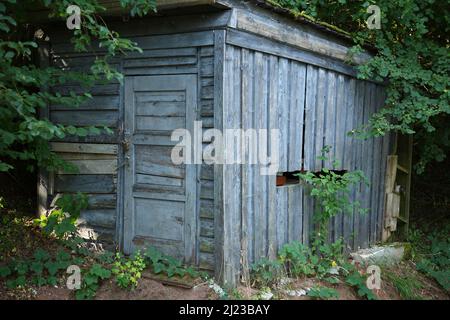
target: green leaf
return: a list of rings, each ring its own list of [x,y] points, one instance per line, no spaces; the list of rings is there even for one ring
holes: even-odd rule
[[[0,266],[0,277],[4,278],[12,274],[12,273],[11,269],[7,266]]]
[[[34,256],[34,257],[37,261],[41,261],[43,262],[47,261],[50,257],[50,255],[46,250],[39,248],[35,251]]]

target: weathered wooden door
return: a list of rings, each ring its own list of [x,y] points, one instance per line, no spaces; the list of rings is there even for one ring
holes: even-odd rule
[[[195,258],[196,222],[196,170],[194,165],[175,165],[171,159],[172,149],[176,142],[172,142],[170,138],[173,130],[183,128],[193,132],[197,99],[197,79],[195,75],[161,75],[156,76],[143,76],[127,77],[125,81],[125,151],[124,216],[124,251],[128,254],[137,248],[151,245],[172,256],[182,259],[186,262],[193,262]]]

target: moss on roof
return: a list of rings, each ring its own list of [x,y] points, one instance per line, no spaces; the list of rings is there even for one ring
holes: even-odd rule
[[[314,26],[345,38],[348,40],[352,39],[350,34],[344,30],[338,27],[322,21],[319,21],[311,16],[297,10],[291,9],[286,8],[280,5],[277,1],[273,0],[255,0],[258,5],[284,15],[287,15],[294,19]]]

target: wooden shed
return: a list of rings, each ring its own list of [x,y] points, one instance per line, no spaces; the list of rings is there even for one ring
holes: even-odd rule
[[[172,131],[178,128],[193,129],[194,121],[202,121],[204,130],[211,128],[223,130],[231,128],[280,129],[279,172],[289,173],[301,170],[319,171],[334,166],[316,158],[325,145],[332,146],[330,156],[342,162],[336,170],[363,170],[371,186],[360,185],[354,192],[354,198],[370,211],[365,215],[348,215],[335,217],[330,228],[331,239],[342,237],[349,248],[366,247],[381,240],[385,223],[385,199],[389,190],[385,183],[389,154],[395,154],[395,137],[360,140],[350,137],[347,133],[363,124],[384,104],[383,85],[373,82],[356,80],[356,69],[348,63],[349,39],[332,29],[289,14],[262,1],[206,0],[180,1],[159,1],[159,12],[141,19],[122,17],[116,1],[104,1],[110,7],[108,25],[123,36],[135,40],[144,51],[117,58],[113,63],[124,75],[123,85],[115,82],[96,85],[90,92],[94,99],[77,109],[51,105],[43,115],[57,123],[80,126],[105,125],[113,129],[115,134],[83,137],[70,137],[52,143],[52,148],[80,169],[77,174],[47,174],[41,171],[39,189],[41,207],[45,210],[58,193],[84,192],[89,195],[89,208],[81,214],[80,225],[85,235],[106,243],[113,243],[128,253],[142,246],[153,245],[167,253],[204,269],[215,271],[218,280],[233,285],[237,283],[241,271],[262,257],[273,257],[282,245],[295,240],[308,243],[313,226],[312,219],[314,204],[307,187],[299,182],[276,187],[276,175],[261,175],[259,165],[249,164],[212,165],[200,164],[174,165],[170,156],[174,143],[170,138]],[[54,65],[73,70],[85,70],[96,55],[75,52],[68,40],[68,32],[62,24],[47,30],[51,40],[41,47],[43,65]],[[408,176],[403,180],[405,190],[409,190],[410,158],[406,157],[402,166]],[[64,94],[70,90],[81,91],[79,87],[65,86],[53,89]],[[352,57],[353,65],[366,61],[368,54]],[[397,165],[395,156],[389,164]],[[403,212],[407,223],[407,208]],[[399,215],[389,215],[390,221]]]

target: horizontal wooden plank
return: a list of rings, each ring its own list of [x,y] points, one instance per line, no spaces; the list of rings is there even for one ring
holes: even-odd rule
[[[200,237],[199,246],[200,252],[202,252],[213,253],[214,251],[214,240],[215,239],[211,238]]]
[[[209,100],[204,99],[200,101],[201,115],[203,117],[212,117],[214,114],[214,100],[212,99],[207,99]]]
[[[141,184],[153,184],[160,185],[177,186],[181,187],[183,184],[183,180],[178,178],[174,178],[161,176],[152,175],[144,174],[137,174],[136,177],[136,183]]]
[[[176,145],[179,141],[172,141],[170,135],[165,132],[164,136],[162,131],[159,135],[157,135],[153,132],[152,131],[152,135],[136,133],[134,137],[133,141],[135,145],[140,145],[167,146],[172,146]]]
[[[92,98],[88,99],[83,103],[77,107],[62,105],[52,105],[50,108],[51,111],[62,110],[75,110],[73,111],[90,110],[92,111],[97,110],[119,110],[120,99],[119,95],[104,95],[102,96],[93,96]]]
[[[136,103],[138,104],[142,103],[157,102],[180,102],[185,101],[186,96],[185,92],[181,90],[169,91],[153,91],[149,92],[143,88],[144,91],[135,92]]]
[[[56,152],[67,153],[81,153],[98,154],[102,154],[117,155],[118,151],[118,146],[114,144],[99,144],[77,143],[51,142],[51,149]]]
[[[212,46],[208,46],[210,47],[201,47],[200,50],[200,56],[204,57],[207,56],[214,56],[214,47]]]
[[[116,208],[117,204],[117,198],[116,194],[89,194],[87,195],[88,199],[88,208],[86,208],[92,210],[99,209],[112,209]]]
[[[202,100],[209,99],[213,99],[214,97],[214,87],[212,86],[203,86],[201,89],[201,98]]]
[[[306,50],[322,55],[345,61],[349,59],[348,51],[351,46],[345,46],[334,40],[326,38],[325,36],[319,36],[316,32],[312,32],[308,30],[301,30],[302,26],[298,24],[294,26],[294,23],[290,22],[286,19],[280,20],[254,13],[249,10],[238,9],[234,9],[236,20],[236,28],[256,34]],[[359,64],[366,62],[371,57],[365,53],[353,56],[353,62]]]
[[[357,73],[356,69],[353,68],[340,61],[318,55],[307,51],[303,51],[289,46],[282,43],[277,43],[269,39],[235,30],[231,30],[227,32],[227,43],[237,46],[286,58],[313,65],[339,72],[356,78]]]
[[[195,74],[199,71],[196,65],[190,65],[186,66],[182,66],[155,67],[151,68],[146,67],[128,68],[124,69],[123,74],[128,76],[149,75],[167,75],[178,74],[176,75],[185,74]]]
[[[186,201],[186,196],[182,194],[176,194],[172,192],[161,190],[162,189],[157,190],[153,190],[153,192],[149,192],[135,188],[136,190],[133,191],[133,197],[138,198],[145,198],[158,199],[174,201]]]
[[[202,164],[201,167],[201,176],[200,174],[201,179],[208,180],[213,180],[214,178],[214,166],[212,165]]]
[[[158,101],[154,102],[144,102],[136,104],[136,115],[141,116],[174,117],[178,116],[184,117],[186,112],[185,107],[185,102],[173,102]]]
[[[205,199],[201,199],[200,202],[200,218],[214,219],[214,202],[210,200]]]
[[[170,49],[161,49],[145,50],[141,53],[142,52],[132,52],[128,53],[124,59],[143,58],[164,58],[179,57],[196,56],[198,49],[196,48],[174,48]]]
[[[214,128],[214,117],[204,117],[206,118],[202,118],[203,126],[205,128]]]
[[[169,35],[142,36],[138,37],[130,37],[131,40],[137,42],[138,46],[144,49],[164,49],[186,47],[197,47],[213,45],[214,40],[212,31],[202,31],[200,32],[184,33]]]
[[[202,180],[201,183],[201,187],[200,198],[203,199],[214,199],[214,181],[206,180]]]
[[[117,160],[117,155],[103,154],[80,153],[79,153],[58,153],[59,157],[65,160]]]
[[[213,238],[214,236],[214,224],[213,220],[207,219],[202,219],[200,222],[200,236],[209,238]]]
[[[78,126],[104,126],[113,127],[117,126],[118,116],[118,112],[114,111],[53,111],[50,114],[51,121],[60,124]]]
[[[55,191],[65,193],[74,193],[79,192],[92,193],[105,194],[114,193],[116,190],[116,178],[112,175],[56,175],[55,180]]]
[[[94,86],[90,88],[83,87],[78,85],[70,85],[58,86],[52,87],[51,92],[57,92],[64,96],[70,95],[71,91],[76,94],[89,93],[94,96],[107,95],[120,95],[120,84],[99,84]]]
[[[98,226],[111,229],[115,228],[116,214],[116,209],[98,209],[96,210],[83,210],[81,213],[79,218],[77,222],[82,225],[93,226]]]
[[[184,178],[185,174],[185,169],[179,166],[174,166],[169,163],[165,165],[162,164],[150,163],[142,161],[138,161],[136,164],[136,173],[146,174],[150,174],[169,177],[178,178]]]
[[[212,57],[202,57],[200,63],[200,75],[203,77],[210,77],[214,76],[214,58]]]
[[[136,116],[136,129],[142,131],[149,130],[153,130],[162,131],[160,130],[169,131],[173,131],[173,130],[186,127],[186,117],[163,117],[141,116]]]
[[[74,165],[78,169],[77,174],[89,175],[108,174],[115,174],[117,170],[117,159],[100,160],[96,159],[97,160],[65,160],[70,164]],[[67,173],[63,171],[58,172],[60,175],[69,174],[74,174],[72,173]]]
[[[199,256],[199,268],[209,270],[214,270],[215,260],[215,256],[213,253],[209,253],[201,252]]]
[[[75,135],[68,135],[61,139],[54,139],[55,142],[78,143],[84,143],[115,144],[119,141],[118,134],[116,128],[110,128],[114,131],[110,134],[111,133],[104,133],[84,136],[82,137]]]
[[[188,56],[184,57],[168,57],[142,58],[128,59],[124,61],[124,68],[149,67],[178,66],[195,65],[197,62],[197,56]]]

